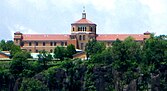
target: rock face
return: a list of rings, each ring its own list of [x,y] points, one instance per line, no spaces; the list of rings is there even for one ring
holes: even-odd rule
[[[159,74],[151,74],[151,91],[160,91],[160,78]]]
[[[136,80],[132,80],[128,86],[126,90],[127,91],[137,91],[137,89]]]
[[[105,79],[104,74],[105,76],[106,70],[105,68],[95,68],[94,71],[95,83],[96,91],[104,91],[105,89],[105,81],[106,83]]]

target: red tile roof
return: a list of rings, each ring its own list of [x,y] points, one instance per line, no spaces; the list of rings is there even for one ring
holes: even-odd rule
[[[148,38],[148,36],[144,36],[144,34],[99,34],[96,39],[99,41],[115,41],[116,39],[123,40],[130,36],[132,37],[137,41],[142,41],[145,39],[143,38]]]
[[[60,41],[67,40],[70,38],[68,34],[23,34],[23,41],[44,41],[55,40],[59,41],[60,39]]]
[[[96,24],[92,22],[86,19],[87,18],[83,18],[79,20],[72,24]]]

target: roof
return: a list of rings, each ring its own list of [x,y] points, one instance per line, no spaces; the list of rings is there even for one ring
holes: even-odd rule
[[[137,41],[143,41],[145,37],[146,39],[147,37],[143,35],[145,34],[97,34],[99,35],[95,38],[99,41],[115,41],[117,39],[121,40],[125,40],[127,37],[131,36],[132,37]]]
[[[61,41],[65,40],[69,40],[70,36],[71,35],[65,34],[23,34],[23,41],[28,41],[29,40],[34,41],[32,40],[37,41],[45,41],[49,40],[48,41],[52,40],[56,41],[54,40],[61,40]]]
[[[71,24],[96,24],[90,21],[85,18],[83,18],[79,20],[74,23]]]
[[[22,33],[18,31],[13,34],[22,34]]]
[[[0,51],[1,56],[2,55],[6,55],[4,56],[10,57],[10,53],[6,53],[5,51]]]

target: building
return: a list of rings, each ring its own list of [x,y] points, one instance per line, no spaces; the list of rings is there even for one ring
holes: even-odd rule
[[[10,54],[9,51],[0,51],[0,60],[9,59],[10,58]]]
[[[70,44],[73,44],[76,48],[77,49],[84,50],[85,48],[86,42],[87,44],[89,40],[95,39],[98,41],[104,42],[106,45],[107,46],[111,46],[113,41],[114,41],[117,39],[123,40],[128,37],[130,36],[134,38],[136,40],[134,41],[142,42],[146,39],[150,37],[150,33],[148,32],[146,32],[142,34],[97,34],[96,31],[96,24],[90,21],[86,18],[86,14],[85,11],[83,11],[82,16],[82,18],[74,23],[71,24],[71,34],[23,34],[19,32],[14,33],[14,43],[19,46],[24,50],[26,50],[30,52],[38,53],[39,51],[44,50],[48,51],[52,53],[53,52],[55,47],[58,46],[65,46],[65,47]]]

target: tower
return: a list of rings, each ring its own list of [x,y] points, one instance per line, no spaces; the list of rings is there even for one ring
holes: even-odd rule
[[[85,50],[86,43],[88,43],[88,41],[92,39],[96,39],[96,24],[92,22],[87,19],[86,20],[86,15],[85,8],[82,13],[82,18],[74,23],[71,24],[71,38],[75,38],[77,41],[77,48],[83,50]]]
[[[15,45],[22,46],[22,36],[23,34],[19,32],[15,32],[14,35],[14,41]]]

